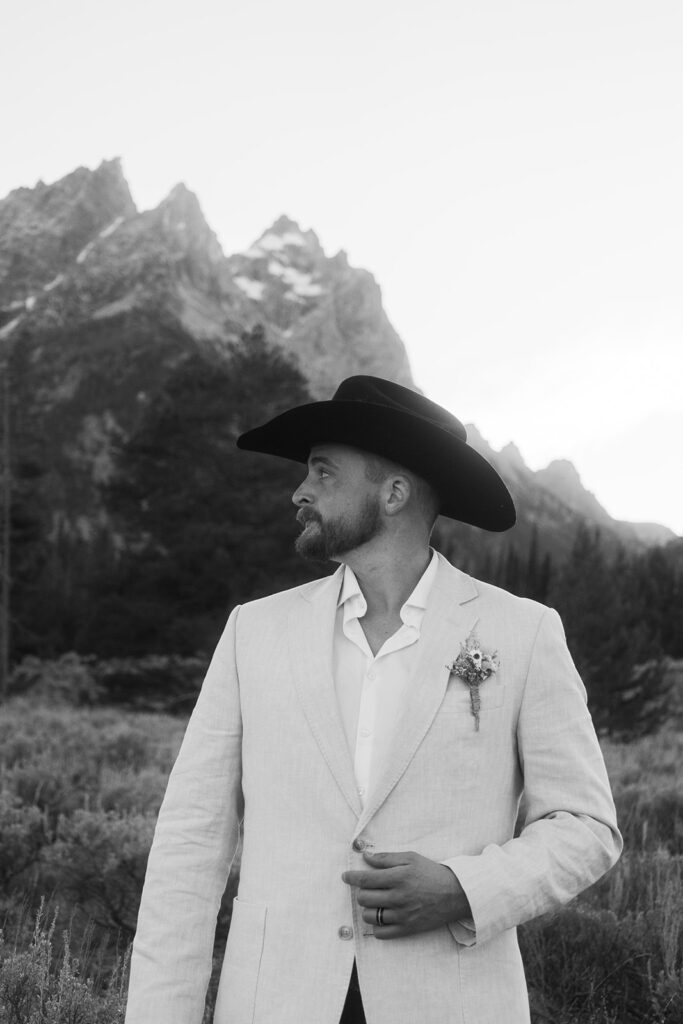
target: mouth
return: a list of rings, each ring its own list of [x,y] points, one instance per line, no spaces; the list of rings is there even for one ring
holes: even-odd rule
[[[317,513],[309,510],[300,510],[296,516],[296,521],[302,527],[302,532],[308,528],[313,523],[320,525],[321,520]]]

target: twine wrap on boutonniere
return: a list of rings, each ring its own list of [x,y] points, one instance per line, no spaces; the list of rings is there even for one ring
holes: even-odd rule
[[[452,674],[459,676],[469,686],[471,711],[475,719],[475,730],[479,731],[481,701],[479,687],[489,676],[496,672],[499,666],[498,652],[486,652],[483,648],[474,630],[473,630],[461,645],[461,650],[458,656],[451,664],[446,666]]]

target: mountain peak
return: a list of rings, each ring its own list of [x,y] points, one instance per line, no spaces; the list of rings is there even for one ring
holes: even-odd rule
[[[159,205],[156,210],[163,212],[176,226],[188,222],[197,227],[208,228],[208,224],[202,210],[197,196],[183,183],[177,183]]]
[[[467,442],[481,454],[488,458],[495,454],[489,442],[485,439],[477,426],[472,423],[467,423],[465,426],[467,437]]]
[[[190,189],[184,182],[178,182],[170,191],[160,205],[174,205],[185,208],[200,215],[205,220],[199,200],[195,192]]]
[[[510,442],[500,450],[499,457],[501,461],[506,467],[519,471],[528,472],[528,468],[525,462],[520,450],[513,442]]]
[[[564,458],[552,460],[545,469],[541,471],[548,478],[552,477],[557,480],[583,487],[579,474],[575,466],[570,460]]]
[[[303,231],[298,223],[287,216],[282,214],[260,237],[250,248],[246,255],[252,258],[257,258],[267,256],[274,256],[279,259],[284,255],[311,257],[316,261],[324,258],[324,252],[316,233],[311,230]]]
[[[119,158],[102,162],[94,171],[82,166],[52,184],[40,184],[33,189],[24,188],[12,191],[0,204],[0,304],[30,297],[48,283],[95,238],[112,223],[134,215],[137,211],[122,171]]]
[[[174,240],[173,245],[178,245],[181,251],[191,252],[203,262],[207,255],[211,265],[220,262],[224,259],[223,251],[215,234],[206,220],[197,195],[183,183],[177,183],[163,201],[148,215],[150,224],[160,224],[165,234],[170,235]]]
[[[289,232],[301,233],[301,229],[299,224],[283,213],[273,224],[270,230],[275,233],[283,234]]]
[[[566,459],[557,459],[550,462],[546,468],[535,472],[535,478],[540,484],[560,498],[571,508],[582,515],[598,523],[609,524],[613,522],[611,518],[592,492],[585,488],[578,472],[572,462]]]
[[[107,185],[110,189],[118,191],[130,198],[131,208],[129,212],[136,212],[135,204],[133,203],[128,184],[124,175],[121,158],[117,156],[108,160],[102,160],[96,169],[92,172],[85,168],[81,168],[86,174],[90,174],[94,180]]]

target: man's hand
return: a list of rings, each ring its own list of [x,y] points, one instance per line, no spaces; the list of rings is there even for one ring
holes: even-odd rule
[[[363,854],[369,867],[363,870],[343,872],[342,879],[345,883],[358,888],[357,899],[362,909],[362,920],[373,927],[375,938],[388,939],[431,930],[447,923],[471,917],[471,912],[468,900],[454,873],[446,866],[411,851],[400,853],[386,852],[374,853],[365,850]],[[377,925],[377,907],[384,908],[383,925]]]

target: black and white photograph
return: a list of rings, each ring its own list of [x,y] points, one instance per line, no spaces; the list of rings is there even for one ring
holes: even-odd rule
[[[683,1010],[683,7],[678,0],[489,0],[228,2],[37,0],[3,10],[0,60],[0,1024],[681,1024]]]

